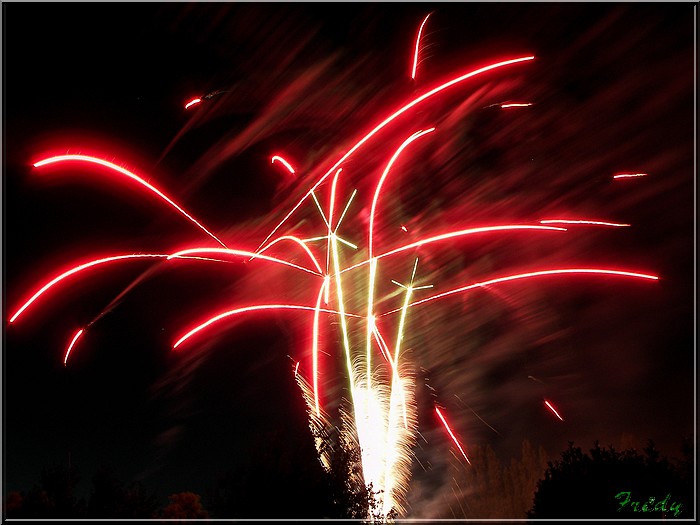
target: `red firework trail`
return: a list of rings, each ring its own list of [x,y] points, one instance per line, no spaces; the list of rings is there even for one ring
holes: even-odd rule
[[[373,256],[373,247],[374,221],[378,199],[383,185],[391,168],[403,150],[413,141],[428,133],[432,132],[436,129],[434,127],[429,129],[416,132],[406,139],[396,151],[388,163],[376,187],[371,207],[369,223],[369,239],[368,243],[369,259],[371,260]]]
[[[50,164],[66,162],[80,162],[96,164],[107,168],[121,174],[138,183],[162,199],[218,243],[224,247],[227,247],[223,242],[210,232],[198,221],[172,200],[161,191],[140,177],[126,169],[111,162],[96,157],[83,155],[60,155],[47,158],[35,163],[34,167],[39,168]]]
[[[645,177],[649,175],[646,173],[624,173],[622,174],[618,174],[613,176],[613,179],[625,179],[634,178]]]
[[[505,103],[500,105],[500,108],[505,109],[513,108],[528,107],[534,105],[531,103]]]
[[[545,399],[544,403],[553,414],[562,421],[565,421],[554,407],[549,401]]]
[[[413,63],[411,77],[414,81],[415,80],[418,61],[418,58],[420,46],[420,42],[423,29],[428,19],[432,13],[429,13],[424,19],[420,26],[418,33],[416,37],[415,48],[413,58]]]
[[[271,158],[271,162],[273,165],[276,161],[282,164],[288,170],[290,174],[294,175],[295,171],[291,164],[286,160],[280,156],[276,155],[275,155]]]
[[[440,419],[445,427],[451,438],[460,451],[462,455],[469,464],[471,463],[455,435],[438,407],[435,407],[435,410]]]
[[[232,255],[239,257],[244,257],[252,259],[260,259],[288,266],[314,275],[321,276],[320,270],[317,272],[311,269],[274,257],[263,255],[259,252],[256,253],[248,251],[224,248],[192,248],[180,251],[168,256],[168,259],[193,258],[192,255],[201,254]],[[311,256],[317,267],[319,266],[315,259]]]
[[[495,63],[469,72],[444,83],[420,96],[410,102],[391,114],[377,125],[340,158],[313,186],[297,203],[268,235],[261,244],[261,246],[266,243],[269,239],[291,216],[303,203],[337,168],[363,145],[381,130],[405,112],[431,97],[455,85],[480,74],[499,68],[527,61],[534,60],[535,56],[532,55],[516,58]]]
[[[198,325],[189,331],[178,340],[173,346],[174,349],[199,332],[212,325],[226,318],[239,314],[253,311],[270,310],[298,310],[315,312],[317,310],[324,313],[337,314],[341,314],[341,312],[322,308],[318,309],[314,307],[305,305],[281,304],[267,304],[263,305],[257,305],[247,306],[227,311],[217,315]],[[349,317],[362,318],[362,316],[346,313],[344,315]]]
[[[252,257],[253,258],[257,257],[272,246],[277,243],[285,240],[293,242],[301,246],[301,247],[307,254],[317,269],[319,274],[322,274],[323,272],[316,258],[310,250],[307,245],[304,241],[295,236],[286,235],[277,238],[270,242],[266,245],[258,250],[257,254]]]
[[[374,221],[378,199],[384,182],[391,168],[404,149],[415,140],[429,133],[433,132],[436,128],[430,128],[426,130],[421,130],[414,133],[401,144],[389,161],[380,178],[375,190],[371,206],[369,221],[368,249],[370,266],[369,275],[367,310],[366,351],[367,367],[370,368],[372,341],[374,326],[374,296],[377,260],[373,257],[373,247]]]
[[[630,224],[620,223],[615,223],[603,221],[583,220],[557,219],[551,219],[547,220],[541,220],[540,223],[543,224],[571,224],[594,225],[600,226],[621,227],[627,227],[631,226]]]
[[[168,255],[158,254],[132,254],[130,255],[121,255],[108,257],[95,260],[82,264],[62,273],[45,284],[37,291],[13,314],[9,320],[10,323],[14,323],[24,311],[46,292],[51,288],[68,277],[93,267],[119,261],[138,259],[159,258],[168,258]]]
[[[226,260],[201,257],[197,257],[196,254],[207,254],[230,255],[241,257],[251,257],[285,265],[315,275],[321,275],[321,269],[312,254],[308,252],[317,268],[318,272],[312,270],[281,259],[247,251],[217,248],[193,248],[170,254],[131,254],[111,256],[90,261],[74,267],[62,273],[42,286],[27,300],[21,305],[9,319],[9,323],[14,323],[29,307],[49,290],[69,277],[95,267],[122,261],[150,259],[163,259],[167,260],[178,259],[201,260],[213,262],[231,262]]]
[[[533,225],[499,225],[495,226],[490,226],[467,229],[445,233],[425,238],[378,255],[374,256],[375,260],[390,256],[415,248],[436,242],[453,239],[457,237],[489,232],[504,231],[530,230],[547,231],[567,231],[565,228]],[[341,273],[346,272],[365,265],[369,263],[370,258],[345,268]]]
[[[609,275],[627,277],[650,280],[659,280],[658,276],[633,272],[607,269],[585,268],[572,268],[570,269],[550,269],[511,275],[487,280],[475,283],[448,291],[411,303],[407,307],[412,307],[476,288],[483,287],[505,282],[545,276],[572,274],[588,274]],[[380,315],[383,316],[393,314],[398,312],[402,309],[395,309]]]
[[[199,104],[203,101],[202,100],[201,98],[194,98],[185,104],[184,108],[186,109],[190,109],[189,108]]]
[[[84,329],[80,329],[74,336],[71,341],[65,353],[64,360],[64,366],[68,365],[67,364],[67,361],[70,354],[78,339],[83,335],[84,331]]]

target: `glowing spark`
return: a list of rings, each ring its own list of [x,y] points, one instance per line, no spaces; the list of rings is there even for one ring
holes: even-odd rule
[[[350,351],[350,347],[346,317],[345,312],[344,298],[340,268],[340,264],[337,243],[335,234],[331,235],[332,260],[334,267],[334,271],[336,283],[336,295],[340,313],[341,327],[346,360],[346,370],[348,371],[351,395],[354,406],[355,396],[355,383],[351,356]]]
[[[403,225],[402,224],[401,228],[404,232],[408,232],[407,228]]]
[[[202,323],[189,331],[183,336],[173,345],[173,350],[196,334],[208,327],[222,320],[235,315],[247,312],[269,310],[289,310],[316,311],[316,308],[303,305],[281,304],[266,304],[262,305],[253,305],[235,309],[224,312],[213,317]],[[319,309],[320,312],[335,314],[340,314],[337,310]],[[344,316],[357,317],[361,317],[356,315],[346,313]]]
[[[343,239],[336,234],[332,232],[331,237],[335,236],[336,240],[356,250],[358,249],[358,246],[348,241]],[[322,236],[303,239],[303,242],[310,242],[322,240],[326,240],[330,237],[327,235]],[[255,253],[260,253],[259,251]],[[347,270],[343,270],[343,272],[345,271]]]
[[[422,23],[419,29],[416,39],[414,55],[412,71],[411,78],[415,80],[420,44],[421,35],[424,27],[431,13],[429,13],[425,18]]]
[[[471,463],[459,442],[438,407],[435,407],[436,412],[438,415],[449,434],[451,438],[456,445],[467,462],[467,463],[471,464]]]
[[[564,420],[554,407],[549,401],[545,399],[544,402],[544,403],[550,410],[553,413],[562,421],[564,421]]]
[[[83,335],[84,329],[80,329],[74,336],[69,345],[65,354],[64,359],[64,366],[66,366],[70,354],[78,339]]]
[[[492,426],[488,423],[475,411],[467,404],[463,401],[455,394],[454,394],[456,398],[470,410],[477,418],[494,432],[498,435],[501,436],[501,434]]]
[[[646,173],[633,173],[635,174],[630,173],[626,173],[624,174],[618,174],[613,176],[613,179],[620,179],[631,178],[644,177],[649,175]]]
[[[169,255],[157,254],[133,254],[125,255],[113,256],[99,259],[88,262],[75,267],[59,275],[44,285],[27,300],[12,316],[8,322],[12,323],[33,303],[48,290],[66,278],[70,276],[96,266],[118,261],[139,259],[158,258],[167,258]]]
[[[356,250],[358,249],[358,246],[345,240],[342,238],[334,234],[333,234],[338,242],[340,242]]]
[[[394,356],[393,360],[392,391],[393,393],[395,385],[400,384],[400,378],[398,374],[398,363],[401,345],[404,335],[405,324],[407,312],[407,307],[410,302],[411,297],[414,290],[413,284],[418,263],[418,259],[416,257],[409,285],[404,287],[406,289],[406,293],[402,309],[399,323]],[[404,409],[403,413],[404,427],[407,427],[407,417],[405,407],[406,405],[404,401]],[[420,287],[424,289],[428,287]]]
[[[443,91],[448,88],[480,74],[502,67],[527,61],[534,60],[535,55],[526,56],[494,63],[489,65],[469,72],[444,83],[420,96],[416,98],[392,114],[381,122],[372,130],[361,139],[336,162],[312,187],[297,203],[268,235],[263,241],[261,245],[267,242],[272,235],[278,230],[316,189],[326,180],[331,173],[335,170],[347,159],[382,129],[398,117],[421,102]]]
[[[389,363],[394,371],[394,364],[390,354],[389,348],[386,342],[381,334],[378,329],[378,328],[375,322],[373,333],[384,358]]]
[[[504,104],[501,104],[500,107],[504,109],[519,107],[528,107],[534,105],[531,103],[508,103]]]
[[[320,416],[320,410],[318,390],[318,350],[319,328],[319,319],[321,308],[321,301],[324,294],[329,283],[329,280],[324,278],[323,283],[319,291],[316,303],[314,314],[312,341],[313,384],[314,400],[314,404],[317,416]]]
[[[213,234],[207,230],[204,226],[172,200],[158,189],[140,177],[120,166],[105,160],[90,156],[80,155],[63,155],[48,158],[40,161],[33,165],[37,168],[54,163],[67,162],[85,162],[100,165],[109,169],[117,172],[135,181],[149,190],[154,193],[184,216],[222,246],[227,246]]]
[[[271,163],[274,164],[276,160],[277,161],[284,165],[289,172],[293,175],[295,174],[295,170],[294,169],[291,165],[290,163],[280,156],[274,155],[271,159]]]
[[[298,374],[298,370],[300,362],[298,360],[297,362],[294,369],[294,374],[296,378]]]
[[[326,267],[326,273],[328,273],[330,265],[330,255],[331,251],[330,247],[331,239],[331,234],[334,233],[332,227],[335,202],[336,190],[338,178],[343,168],[339,168],[333,179],[330,193],[328,228],[328,233]]]
[[[329,293],[330,279],[330,275],[325,275],[324,278],[324,288],[325,286],[324,303],[328,305],[329,299]]]
[[[574,224],[595,225],[615,227],[627,227],[631,226],[630,224],[620,223],[615,223],[602,221],[582,220],[551,219],[549,220],[541,220],[540,223],[543,224]]]
[[[199,98],[194,98],[185,104],[185,109],[188,109],[193,106],[201,103],[203,99]]]
[[[311,195],[323,220],[330,230],[330,224],[328,220],[327,220],[320,203],[319,202],[314,192],[312,192]]]
[[[335,231],[337,232],[337,231],[345,216],[353,200],[357,193],[357,192],[356,188],[351,195],[336,225],[336,227]],[[339,238],[339,240],[343,240],[341,239]]]
[[[401,313],[399,324],[394,357],[393,359],[394,363],[398,363],[400,349],[404,334],[405,323],[407,312],[407,307],[410,301],[413,290],[413,276],[412,276],[410,285],[404,287],[406,291],[404,302]],[[414,276],[417,265],[418,259],[416,258],[414,269]]]

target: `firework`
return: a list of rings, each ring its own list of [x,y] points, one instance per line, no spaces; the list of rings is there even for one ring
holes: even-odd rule
[[[271,163],[274,165],[275,161],[279,162],[288,170],[290,174],[295,175],[295,170],[289,162],[282,157],[277,155],[273,155],[271,159]]]
[[[411,242],[397,242],[397,236],[410,233],[404,223],[392,226],[395,216],[381,197],[391,194],[394,180],[413,176],[428,164],[420,161],[425,152],[450,139],[443,133],[440,97],[458,89],[466,89],[483,76],[534,61],[534,55],[523,55],[462,72],[387,112],[342,154],[313,166],[323,175],[310,182],[255,249],[231,248],[160,190],[129,170],[99,156],[67,155],[46,158],[33,165],[37,168],[68,162],[80,162],[104,168],[138,183],[197,227],[218,246],[192,246],[165,254],[133,254],[109,256],[78,264],[52,278],[19,307],[8,321],[13,323],[44,294],[67,279],[90,269],[119,261],[158,259],[161,266],[185,260],[206,264],[254,263],[250,271],[257,271],[258,265],[271,263],[293,276],[288,279],[303,283],[304,292],[296,302],[262,302],[246,296],[230,308],[198,317],[174,341],[172,347],[182,352],[233,318],[265,311],[288,312],[308,325],[308,348],[299,350],[303,357],[294,361],[294,375],[307,405],[309,421],[322,465],[331,468],[324,439],[335,417],[341,420],[342,441],[359,450],[363,483],[375,490],[383,516],[404,515],[418,427],[415,366],[405,342],[415,310],[477,290],[540,279],[582,277],[635,279],[641,281],[658,281],[658,276],[649,273],[609,267],[550,266],[511,273],[496,273],[455,283],[446,278],[428,284],[418,270],[418,251],[430,253],[430,249],[487,237],[531,235],[541,239],[551,234],[569,235],[568,225],[626,227],[630,224],[577,218],[540,220],[538,224],[505,222],[478,226],[456,227],[412,235]],[[319,357],[322,350],[343,361],[343,386],[347,394],[337,416],[326,409],[322,387],[324,373]],[[436,405],[435,412],[463,459],[469,463],[462,439]],[[93,324],[103,313],[76,332],[63,356],[65,365]],[[416,39],[411,78],[415,81],[421,35],[429,15],[424,18]],[[362,174],[356,173],[366,151],[379,145],[386,149],[381,155],[373,151]],[[436,125],[427,125],[414,114],[417,107],[436,119]],[[297,172],[282,156],[273,155],[270,162],[282,164],[292,176]],[[302,231],[291,223],[295,214],[303,215],[308,230]],[[498,103],[500,109],[530,107],[532,103]],[[186,110],[203,101],[198,97],[185,104]],[[564,421],[552,404],[545,400],[548,410]],[[645,176],[641,174],[615,175],[615,178]],[[402,283],[396,271],[411,277]],[[340,340],[340,349],[331,347],[335,340]],[[406,261],[397,256],[411,254]],[[325,332],[337,336],[323,338]]]

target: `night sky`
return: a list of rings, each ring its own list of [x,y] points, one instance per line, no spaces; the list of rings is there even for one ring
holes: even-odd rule
[[[38,285],[76,263],[121,253],[169,253],[191,246],[212,246],[212,239],[154,197],[89,165],[33,169],[32,163],[52,154],[93,153],[131,169],[164,191],[230,246],[254,251],[286,212],[343,153],[394,109],[446,80],[500,59],[535,54],[534,62],[470,81],[412,113],[346,165],[346,194],[358,187],[358,208],[350,208],[344,235],[359,243],[373,184],[401,140],[439,114],[436,133],[415,149],[416,165],[402,164],[402,175],[388,187],[380,239],[395,247],[399,225],[406,225],[408,236],[489,224],[575,217],[630,224],[624,228],[574,226],[562,235],[486,237],[420,253],[419,282],[444,290],[491,276],[552,267],[611,267],[660,275],[658,283],[597,277],[547,279],[480,290],[416,310],[405,346],[415,369],[420,439],[415,453],[429,469],[415,468],[408,517],[440,516],[455,458],[431,407],[443,406],[465,444],[491,445],[505,462],[518,455],[524,438],[556,455],[572,441],[586,449],[596,440],[618,446],[624,433],[644,443],[651,438],[667,456],[679,455],[682,439],[696,440],[695,271],[694,4],[686,3],[461,3],[300,3],[3,3],[3,438],[3,493],[32,488],[44,466],[72,463],[84,477],[83,488],[99,465],[110,467],[121,480],[138,480],[164,497],[176,491],[205,492],[223,473],[245,466],[270,436],[287,435],[290,444],[306,438],[303,400],[294,381],[294,362],[308,363],[308,316],[265,314],[227,324],[178,353],[170,348],[183,329],[215,312],[248,303],[315,297],[307,277],[252,262],[231,265],[124,263],[72,278],[11,326],[6,321]],[[311,236],[318,213],[312,203],[289,222],[290,229]],[[400,263],[386,265],[386,280],[408,281],[415,255],[409,254]],[[409,78],[417,27],[428,13],[417,78]],[[77,347],[66,368],[61,360],[72,335],[103,312]],[[295,178],[269,160],[277,153],[299,168]],[[343,395],[342,362],[328,396]],[[550,398],[565,416],[562,423],[542,406]],[[529,108],[500,109],[504,102],[529,102]],[[613,180],[613,174],[647,173],[638,179]],[[186,111],[187,100],[209,94],[201,104]]]

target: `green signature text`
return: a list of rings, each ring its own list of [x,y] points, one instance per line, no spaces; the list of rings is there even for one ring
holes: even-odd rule
[[[676,518],[682,511],[683,505],[678,502],[671,502],[671,493],[667,494],[665,498],[657,501],[655,497],[649,497],[646,502],[632,500],[632,492],[624,491],[618,493],[615,497],[619,504],[618,513],[624,509],[636,512],[649,513],[653,512],[672,513]]]

